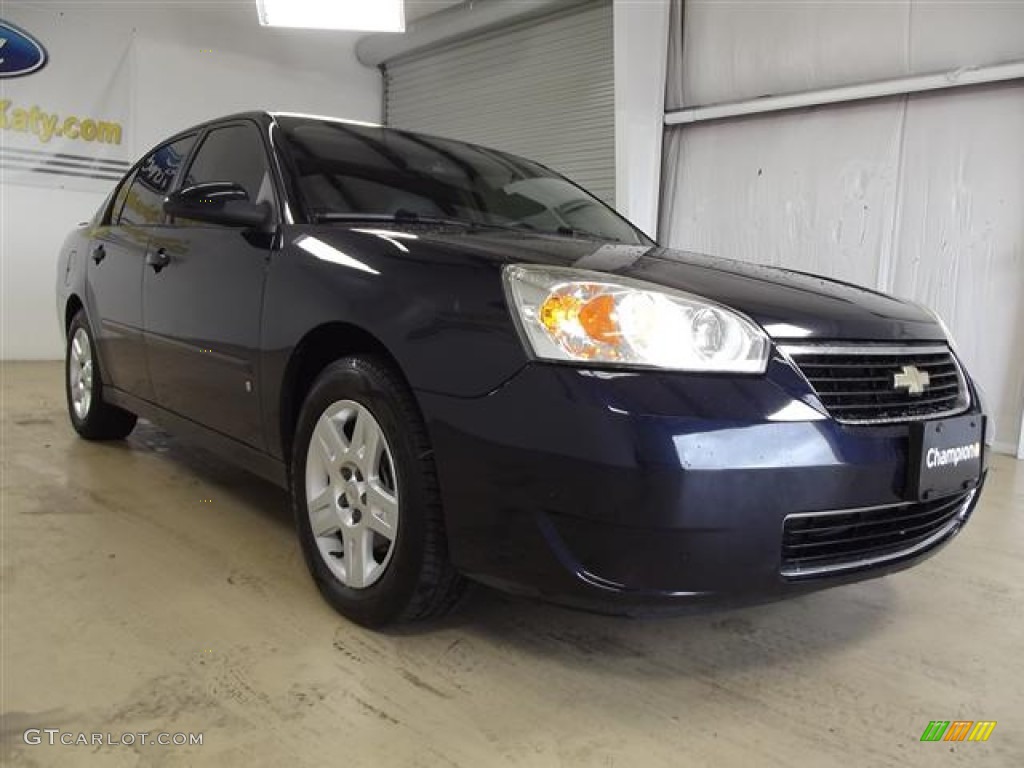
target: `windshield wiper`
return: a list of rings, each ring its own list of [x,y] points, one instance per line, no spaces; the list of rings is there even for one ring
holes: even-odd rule
[[[441,217],[430,215],[424,215],[404,209],[400,209],[395,212],[395,221],[407,221],[421,223],[430,223],[465,226],[472,228],[489,228],[509,230],[535,229],[532,225],[522,222],[501,223],[490,221],[484,221],[451,217]]]
[[[618,238],[562,225],[557,228],[556,233],[562,235],[574,237],[585,237],[618,243],[623,242]]]
[[[393,222],[397,220],[395,216],[391,214],[322,211],[313,213],[312,217],[316,223],[325,222]]]
[[[316,222],[379,222],[432,224],[458,226],[476,229],[495,229],[536,232],[542,234],[554,234],[573,237],[583,237],[619,243],[621,239],[563,225],[553,230],[541,229],[525,221],[516,221],[504,223],[476,220],[465,218],[425,215],[399,208],[394,214],[322,211],[314,213],[313,217]]]
[[[448,217],[419,214],[415,212],[401,209],[393,214],[376,213],[338,212],[327,211],[314,213],[313,217],[316,222],[377,222],[435,224],[461,226],[472,228],[492,228],[516,230],[527,229],[531,230],[536,229],[527,223],[504,224],[492,222],[479,221],[466,218]]]
[[[496,222],[423,215],[400,208],[393,217],[395,221],[401,222],[405,221],[423,223],[431,223],[455,225],[462,225],[473,228],[489,228],[506,230],[521,231],[525,230],[542,234],[555,234],[576,237],[587,237],[595,239],[619,243],[620,239],[562,225],[553,230],[541,229],[525,221]]]

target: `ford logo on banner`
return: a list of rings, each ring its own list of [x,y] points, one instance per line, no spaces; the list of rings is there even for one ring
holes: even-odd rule
[[[41,44],[30,35],[5,21],[0,20],[0,78],[15,77],[29,74],[42,68],[47,60],[47,53]]]

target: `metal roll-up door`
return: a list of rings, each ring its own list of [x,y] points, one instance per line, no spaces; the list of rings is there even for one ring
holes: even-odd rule
[[[534,159],[565,175],[605,201],[614,204],[614,118],[612,2],[585,3],[570,10],[519,23],[384,63],[386,123],[390,126],[478,143]]]

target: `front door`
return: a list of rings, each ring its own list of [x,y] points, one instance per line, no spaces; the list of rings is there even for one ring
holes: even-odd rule
[[[148,245],[149,252],[143,278],[144,329],[149,371],[157,403],[173,412],[259,449],[263,447],[258,368],[261,308],[272,238],[264,233],[177,218],[154,231]],[[202,140],[179,187],[214,181],[233,181],[243,186],[251,200],[275,203],[266,152],[257,126],[244,121],[211,129]]]

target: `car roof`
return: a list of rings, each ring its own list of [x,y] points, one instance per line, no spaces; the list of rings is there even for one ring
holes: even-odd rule
[[[303,118],[313,120],[339,123],[391,130],[395,130],[381,124],[368,121],[349,119],[317,114],[281,111],[263,113],[268,115],[272,118],[282,117]]]
[[[197,132],[214,125],[244,119],[255,120],[261,124],[265,124],[274,120],[278,117],[301,118],[313,120],[339,123],[391,130],[396,130],[378,123],[326,115],[285,111],[249,110],[216,117],[180,130],[160,142],[165,143],[177,137]]]
[[[211,126],[222,123],[236,120],[245,119],[255,120],[263,125],[271,119],[270,112],[253,110],[249,111],[239,112],[213,118],[187,127],[177,131],[161,141],[161,144],[172,141],[177,137],[199,132]]]
[[[199,132],[212,126],[237,120],[253,120],[265,129],[275,123],[277,117],[329,122],[377,129],[390,133],[427,139],[448,141],[491,152],[496,152],[516,159],[534,164],[547,169],[543,163],[504,150],[500,150],[473,142],[393,127],[371,122],[324,115],[284,111],[248,110],[213,118],[176,132],[149,149],[146,154],[152,152],[155,148],[174,141],[184,136]]]

